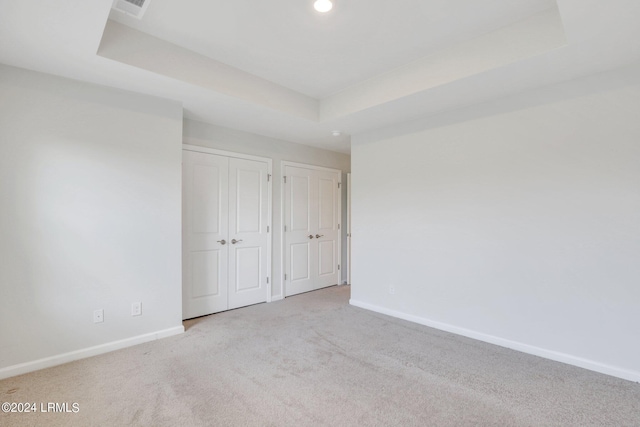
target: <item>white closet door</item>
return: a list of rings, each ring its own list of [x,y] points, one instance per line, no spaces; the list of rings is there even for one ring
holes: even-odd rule
[[[285,258],[284,262],[285,274],[285,296],[292,295],[338,284],[340,283],[339,271],[340,255],[340,190],[338,185],[340,181],[340,172],[327,170],[319,168],[285,165],[284,172],[287,181],[284,189],[285,233]]]
[[[229,267],[229,309],[241,307],[266,301],[268,269],[267,261],[268,235],[267,228],[269,219],[268,204],[268,165],[262,162],[232,158],[229,161]]]
[[[340,284],[340,273],[337,267],[340,263],[339,256],[340,234],[339,226],[340,220],[340,213],[338,208],[340,193],[338,186],[340,176],[334,172],[320,171],[315,171],[316,179],[314,183],[317,187],[317,224],[314,236],[317,247],[317,277],[314,289]]]
[[[227,291],[228,275],[228,248],[227,244],[228,232],[228,159],[222,156],[184,151],[183,158],[183,318],[192,318],[227,309],[228,301]]]
[[[317,247],[314,240],[315,225],[317,221],[317,181],[313,170],[295,167],[286,166],[284,170],[287,181],[285,185],[285,272],[286,276],[285,285],[285,296],[292,295],[313,290],[315,285],[315,278],[317,274]]]
[[[347,284],[351,285],[351,191],[351,173],[348,173],[347,176],[347,232],[347,266],[346,264],[347,272]]]

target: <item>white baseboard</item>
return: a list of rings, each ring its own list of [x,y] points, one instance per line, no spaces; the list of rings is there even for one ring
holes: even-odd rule
[[[276,295],[278,296],[272,296],[271,301],[272,302],[283,300],[285,298],[281,295]]]
[[[575,356],[521,343],[444,323],[388,309],[374,305],[351,299],[350,304],[357,307],[398,318],[444,331],[467,337],[492,344],[575,366],[612,376],[635,382],[640,382],[640,372],[632,371],[601,363]]]
[[[0,380],[11,377],[35,371],[94,356],[155,340],[164,338],[184,333],[184,327],[180,326],[172,328],[108,343],[74,351],[53,356],[29,362],[19,364],[0,369]]]

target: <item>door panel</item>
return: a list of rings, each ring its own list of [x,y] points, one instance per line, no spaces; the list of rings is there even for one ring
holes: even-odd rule
[[[336,225],[336,198],[337,182],[332,179],[321,178],[318,180],[319,196],[319,204],[318,215],[319,219],[318,228],[320,230],[333,229]]]
[[[340,178],[340,171],[331,171],[287,165],[283,169],[287,182],[284,189],[285,247],[285,296],[288,296],[321,288],[339,283],[339,220],[340,216],[339,207],[340,192],[338,185]]]
[[[291,208],[290,217],[290,231],[309,231],[310,202],[310,178],[304,171],[302,176],[294,175],[293,174],[289,176],[291,189],[290,190],[291,194],[289,199]],[[297,170],[293,170],[289,173],[295,173]]]
[[[226,248],[220,241],[227,238],[228,210],[228,162],[225,157],[185,151],[183,158],[183,180],[184,184],[183,199],[183,265],[189,267],[183,269],[183,318],[191,318],[226,309],[227,303],[228,257]]]
[[[341,181],[339,173],[321,170],[316,172],[318,183],[319,202],[318,211],[318,229],[317,233],[318,255],[318,276],[315,287],[317,289],[324,287],[335,285],[340,283],[340,273],[338,266],[340,262],[339,255],[340,236],[339,223],[340,214],[339,209],[339,203],[340,191],[337,184]]]
[[[314,278],[317,274],[315,259],[317,248],[308,236],[312,234],[312,224],[317,220],[313,218],[317,209],[317,203],[313,181],[313,173],[307,169],[287,166],[284,171],[288,180],[285,186],[285,224],[287,228],[285,235],[285,273],[287,277],[285,288],[285,296],[287,296],[310,291],[314,289]]]
[[[196,164],[192,165],[193,178],[192,191],[192,231],[195,233],[220,233],[220,184],[221,174],[220,167],[214,164]]]
[[[263,275],[261,263],[262,256],[262,247],[243,247],[239,248],[235,248],[236,258],[236,286],[234,292],[239,293],[245,291],[253,291],[262,287]]]
[[[231,231],[229,250],[229,309],[267,301],[267,276],[268,266],[267,254],[268,236],[267,227],[269,218],[268,205],[268,165],[264,162],[241,159],[229,158],[229,185],[231,189],[229,197],[229,227]],[[238,242],[233,243],[234,239]]]
[[[349,172],[347,175],[347,231],[347,267],[347,283],[351,285],[351,175]]]
[[[318,249],[319,257],[318,263],[319,265],[319,276],[323,276],[332,275],[336,273],[337,267],[335,246],[335,242],[331,240],[326,241],[318,241],[319,251]]]
[[[237,168],[236,175],[235,199],[237,203],[235,207],[236,219],[235,234],[246,233],[260,233],[261,229],[261,217],[263,212],[261,196],[263,192],[261,186],[262,175],[260,170],[250,170]]]
[[[191,267],[193,274],[191,283],[192,289],[191,297],[195,299],[210,296],[217,296],[220,292],[220,251],[215,250],[211,251],[192,252]]]
[[[291,262],[291,271],[290,278],[291,282],[300,286],[305,286],[298,283],[303,280],[307,280],[311,279],[310,262],[310,244],[308,243],[290,244]],[[312,288],[307,289],[311,290]]]

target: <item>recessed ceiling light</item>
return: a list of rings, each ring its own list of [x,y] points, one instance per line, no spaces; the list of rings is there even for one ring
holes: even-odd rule
[[[316,0],[314,3],[314,7],[316,11],[323,13],[325,13],[331,10],[333,6],[333,2],[330,0]]]
[[[335,137],[341,136],[341,131],[334,130],[336,131],[332,131],[332,135]]]

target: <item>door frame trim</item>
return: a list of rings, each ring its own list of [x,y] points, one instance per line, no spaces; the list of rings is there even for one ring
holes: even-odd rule
[[[272,265],[273,229],[273,222],[272,191],[274,178],[273,175],[273,159],[269,158],[228,151],[215,149],[182,143],[182,151],[190,151],[216,155],[241,159],[263,162],[267,163],[268,169],[268,174],[273,178],[268,181],[267,189],[268,193],[268,204],[267,208],[268,214],[268,223],[269,229],[267,241],[267,275],[269,279],[266,288],[267,290],[266,303],[272,302],[272,288],[273,284]]]
[[[338,208],[339,218],[338,223],[340,226],[339,232],[338,259],[342,266],[342,251],[343,241],[342,236],[343,232],[342,221],[342,190],[343,192],[342,180],[343,170],[297,162],[282,160],[280,163],[281,196],[280,197],[281,205],[280,209],[281,213],[281,228],[280,233],[281,235],[280,242],[281,240],[280,269],[282,277],[280,277],[281,283],[281,299],[286,298],[286,281],[284,280],[285,268],[286,243],[284,230],[285,222],[285,186],[282,180],[285,175],[285,169],[287,166],[303,168],[337,173],[340,185],[338,201]],[[338,286],[342,281],[342,268],[338,276]]]

